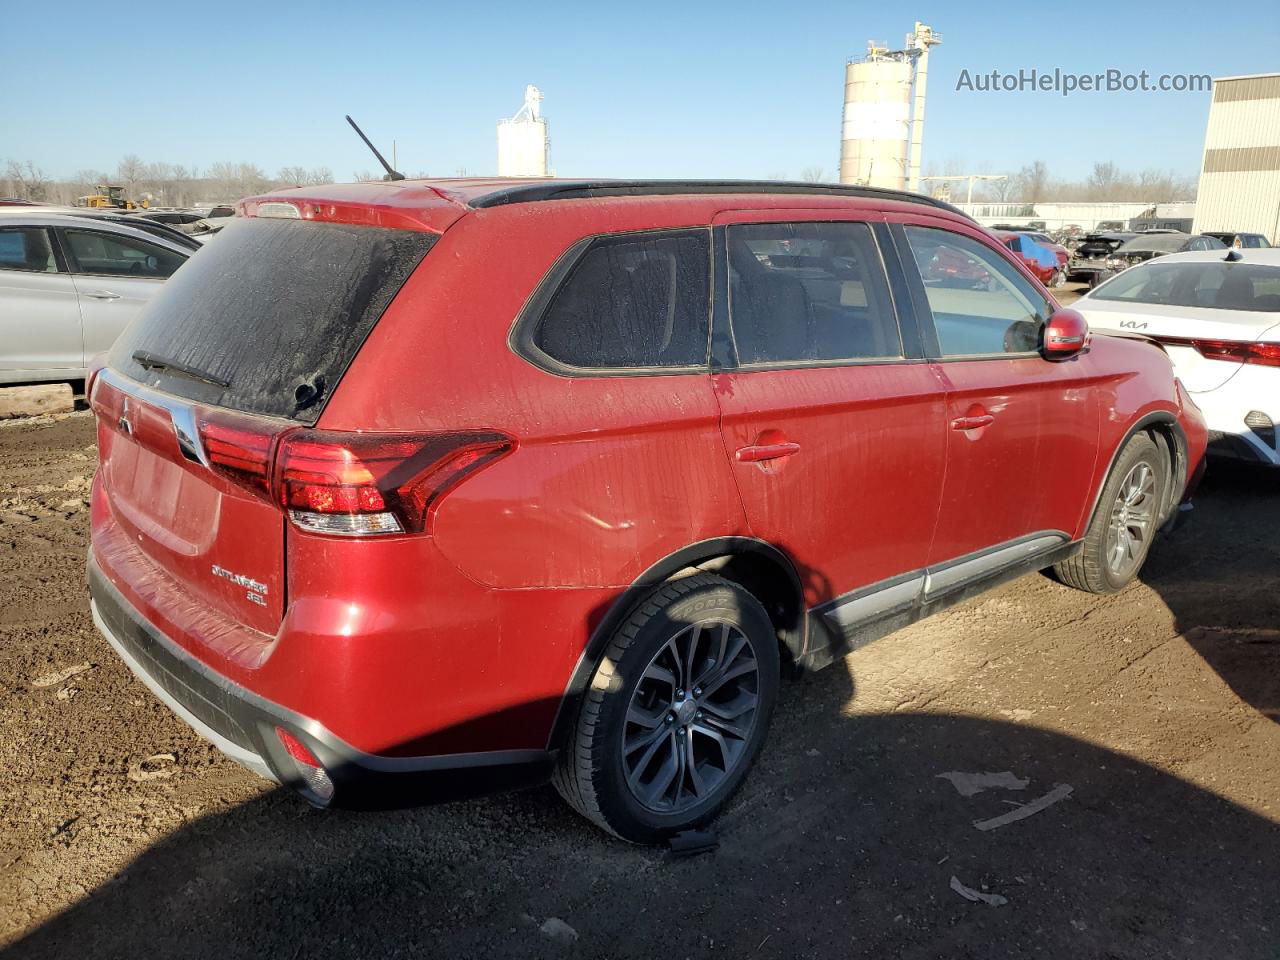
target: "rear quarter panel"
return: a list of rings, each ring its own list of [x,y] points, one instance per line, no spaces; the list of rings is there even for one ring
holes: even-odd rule
[[[712,537],[747,533],[719,431],[719,410],[708,374],[611,377],[563,377],[545,371],[516,355],[507,344],[512,324],[540,280],[567,249],[583,237],[612,232],[708,225],[712,212],[706,205],[655,198],[608,204],[589,200],[526,204],[477,211],[451,226],[404,288],[355,360],[324,414],[320,426],[337,429],[428,431],[495,428],[516,438],[517,451],[464,482],[442,502],[431,529],[436,545],[466,576],[487,587],[508,588],[627,586],[654,562],[691,543]]]

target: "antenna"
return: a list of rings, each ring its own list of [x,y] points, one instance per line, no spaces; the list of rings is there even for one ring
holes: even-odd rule
[[[385,179],[391,181],[398,181],[406,179],[404,175],[395,170],[385,159],[349,114],[345,116],[346,120],[369,148],[387,172]]]

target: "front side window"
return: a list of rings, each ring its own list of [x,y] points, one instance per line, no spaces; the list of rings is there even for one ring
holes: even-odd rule
[[[583,368],[656,368],[705,366],[709,360],[710,248],[708,230],[686,230],[659,234],[624,235],[595,239],[579,258],[551,297],[533,333],[533,344],[543,353],[562,364]]]
[[[48,233],[44,228],[30,227],[0,229],[0,269],[46,273],[56,272],[57,268]]]
[[[902,344],[879,252],[869,226],[864,223],[773,223],[730,226],[727,231],[730,317],[740,364],[787,362],[857,360],[902,357]]]
[[[185,258],[179,254],[141,240],[94,231],[69,229],[65,233],[68,245],[81,273],[97,275],[155,278],[167,278],[185,262]]]
[[[1010,264],[984,244],[966,236],[940,229],[910,226],[904,228],[924,285],[939,342],[940,357],[963,357],[1026,353],[1038,350],[1041,329],[1052,311],[1046,299]]]

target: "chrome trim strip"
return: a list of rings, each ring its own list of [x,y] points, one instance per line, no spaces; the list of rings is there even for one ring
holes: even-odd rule
[[[148,387],[123,375],[109,367],[104,367],[98,376],[99,381],[108,383],[125,394],[165,410],[169,414],[179,448],[187,459],[208,467],[209,462],[201,444],[193,405],[187,402]]]
[[[967,581],[975,580],[1004,567],[1009,566],[1069,541],[1070,537],[1064,533],[1055,531],[1033,534],[983,552],[954,560],[942,565],[929,568],[925,575],[924,593],[925,599],[931,599],[938,594],[960,586]]]
[[[881,585],[874,585],[834,601],[834,605],[823,611],[823,615],[835,626],[843,628],[855,626],[862,622],[880,617],[900,609],[911,606],[921,595],[926,576],[922,571]]]

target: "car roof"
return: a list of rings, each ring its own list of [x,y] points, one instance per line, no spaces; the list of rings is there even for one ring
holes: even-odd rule
[[[240,213],[247,216],[279,214],[266,204],[283,202],[303,205],[302,218],[439,231],[468,212],[522,204],[577,200],[629,202],[641,198],[710,197],[724,195],[759,197],[762,206],[782,206],[785,198],[812,197],[816,206],[844,206],[843,202],[873,208],[900,203],[931,208],[929,213],[973,224],[974,220],[946,202],[920,194],[865,186],[746,180],[636,180],[528,178],[446,178],[348,183],[286,189],[244,199],[237,204]]]
[[[87,217],[71,213],[49,213],[42,210],[32,211],[28,208],[15,207],[10,209],[0,209],[0,226],[56,226],[86,228],[86,221],[92,221],[92,228],[99,231],[118,234],[135,239],[142,239],[161,244],[189,256],[195,250],[158,233],[107,218]]]

